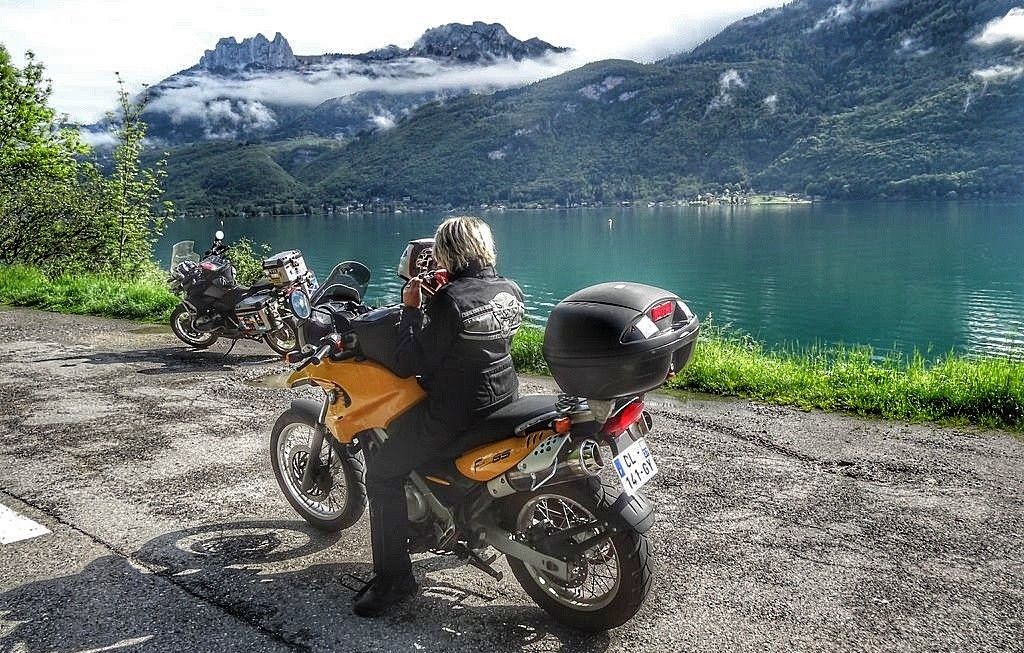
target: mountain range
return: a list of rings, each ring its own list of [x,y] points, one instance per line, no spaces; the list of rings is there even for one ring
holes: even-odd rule
[[[206,141],[256,140],[269,141],[300,135],[313,135],[340,140],[360,132],[388,127],[423,103],[448,99],[471,92],[487,92],[557,73],[566,68],[563,57],[569,50],[534,38],[522,42],[509,34],[502,25],[477,22],[470,25],[450,24],[427,30],[409,49],[392,46],[357,54],[329,53],[317,55],[296,55],[281,32],[268,40],[262,33],[239,42],[233,37],[223,38],[201,56],[197,64],[149,87],[144,117],[149,126],[149,140],[154,146],[167,147]],[[100,124],[86,128],[93,133],[103,131],[107,126]]]
[[[409,89],[403,76],[386,77],[384,66],[435,66],[436,76],[470,65],[475,71],[527,65],[564,56],[564,50],[536,40],[517,41],[498,25],[447,26],[429,31],[409,50],[392,47],[358,55],[295,56],[283,38],[221,42],[194,67],[153,89],[151,128],[157,142],[192,144],[172,150],[168,163],[170,197],[186,208],[277,209],[373,201],[457,207],[480,203],[581,203],[674,198],[724,187],[751,187],[841,198],[1021,196],[1024,192],[1024,9],[1004,0],[798,0],[734,23],[694,49],[651,64],[620,60],[601,61],[535,81],[524,75],[521,84],[464,85],[456,91]],[[365,77],[381,81],[374,88],[328,99],[298,112],[254,97],[230,100],[224,114],[246,112],[259,125],[261,105],[273,111],[273,125],[229,134],[174,118],[160,96],[212,74],[223,80],[258,76],[270,86],[282,74],[336,74],[337,61],[371,67]],[[250,124],[228,117],[229,126]]]

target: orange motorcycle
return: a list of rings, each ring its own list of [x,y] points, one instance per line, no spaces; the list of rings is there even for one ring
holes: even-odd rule
[[[652,571],[647,533],[654,523],[653,509],[640,490],[658,471],[646,440],[653,422],[644,408],[644,396],[688,363],[700,327],[697,317],[675,294],[649,286],[626,282],[595,285],[571,295],[553,308],[545,329],[544,356],[563,394],[524,396],[502,408],[465,433],[458,434],[436,462],[412,472],[406,481],[411,553],[452,554],[499,580],[503,575],[492,565],[498,555],[486,556],[488,546],[505,555],[515,577],[532,599],[561,623],[581,630],[602,631],[624,624],[640,609],[651,587]],[[290,387],[313,385],[323,390],[323,401],[297,400],[275,422],[270,443],[274,473],[288,501],[303,518],[320,529],[337,531],[354,525],[367,507],[362,452],[387,439],[389,423],[426,397],[416,378],[402,378],[391,370],[400,307],[369,309],[362,301],[370,276],[364,265],[341,263],[312,297],[292,294],[293,311],[300,320],[301,351],[289,356],[300,365],[287,381]],[[433,281],[429,239],[409,243],[398,269],[405,280],[419,273]]]

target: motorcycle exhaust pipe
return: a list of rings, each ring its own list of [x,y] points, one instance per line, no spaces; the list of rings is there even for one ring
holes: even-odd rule
[[[515,469],[506,473],[505,477],[508,485],[517,491],[529,491],[543,485],[551,485],[573,481],[584,478],[598,475],[606,465],[598,443],[591,439],[585,439],[572,448],[567,455],[554,466],[554,470],[547,479],[537,483],[537,478],[544,479],[544,473],[532,474],[521,472]]]

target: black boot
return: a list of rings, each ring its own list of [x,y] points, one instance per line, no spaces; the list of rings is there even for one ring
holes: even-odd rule
[[[353,611],[357,616],[372,618],[382,615],[390,607],[415,594],[418,585],[412,572],[401,576],[377,576],[353,604]]]

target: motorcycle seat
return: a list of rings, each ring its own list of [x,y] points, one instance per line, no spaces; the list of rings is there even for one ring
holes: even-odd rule
[[[514,436],[535,422],[541,421],[549,415],[553,417],[556,413],[557,395],[528,395],[519,398],[494,412],[456,438],[449,447],[452,452],[461,453],[479,446]]]

